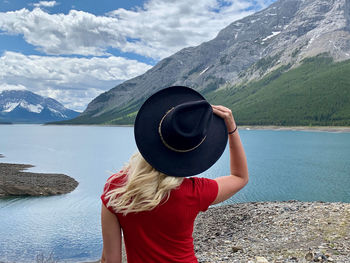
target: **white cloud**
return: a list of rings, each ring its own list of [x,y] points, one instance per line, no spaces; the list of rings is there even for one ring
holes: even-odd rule
[[[67,90],[63,90],[58,88],[54,88],[48,87],[49,88],[37,90],[36,93],[42,96],[47,97],[53,98],[61,103],[66,107],[70,109],[82,112],[86,107],[89,102],[94,98],[101,94],[103,90],[95,88],[89,88],[85,90],[80,89],[76,90],[71,89]]]
[[[56,1],[41,1],[38,3],[34,3],[33,6],[38,7],[52,7],[58,4],[57,3]]]
[[[5,83],[1,83],[3,84],[0,84],[0,92],[6,90],[26,90],[26,88],[22,85],[10,85]]]
[[[35,8],[32,10],[24,9],[8,12],[0,12],[0,30],[10,34],[18,34],[23,35],[25,40],[47,54],[59,55],[68,54],[93,55],[97,56],[106,54],[108,48],[115,48],[125,52],[130,52],[149,57],[157,60],[168,56],[184,47],[196,45],[214,38],[218,31],[234,21],[266,6],[266,2],[261,0],[256,1],[240,0],[207,0],[195,1],[179,0],[175,1],[163,0],[150,0],[142,6],[130,11],[122,8],[110,12],[104,16],[97,16],[87,12],[72,10],[67,14],[50,14],[39,8]]]
[[[99,57],[87,58],[54,57],[52,56],[27,56],[19,53],[11,52],[5,52],[0,58],[0,84],[4,86],[9,86],[13,85],[17,86],[21,85],[32,91],[41,95],[53,97],[69,108],[82,111],[91,100],[101,93],[126,80],[141,74],[152,67],[148,65],[134,60],[111,56],[106,58]]]
[[[50,14],[42,8],[58,5],[57,1],[41,1],[33,4],[34,10],[24,8],[16,11],[0,12],[0,34],[22,35],[25,41],[44,53],[55,56],[28,56],[13,52],[4,52],[0,58],[0,87],[25,88],[44,96],[48,96],[58,100],[67,107],[75,110],[82,111],[90,101],[101,93],[126,80],[141,74],[152,66],[136,61],[113,56],[107,53],[111,47],[123,52],[129,52],[152,58],[156,60],[166,57],[187,46],[193,46],[214,38],[219,31],[229,24],[266,6],[275,0],[204,0],[198,1],[176,0],[149,0],[141,7],[136,7],[131,10],[121,8],[110,12],[102,17],[87,12],[72,10],[66,14]],[[73,54],[105,57],[91,57],[81,58],[59,57]]]

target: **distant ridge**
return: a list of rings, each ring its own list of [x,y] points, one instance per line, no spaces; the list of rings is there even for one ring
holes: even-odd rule
[[[217,37],[196,47],[186,48],[163,60],[144,74],[123,83],[95,98],[79,117],[62,123],[79,124],[132,124],[140,106],[149,95],[163,88],[174,85],[186,85],[198,90],[213,103],[223,103],[231,108],[237,116],[237,122],[247,124],[310,125],[348,125],[350,117],[346,104],[349,104],[349,79],[343,75],[348,73],[348,60],[350,56],[350,3],[346,0],[279,0],[266,9],[231,24],[219,32]],[[301,76],[304,79],[293,79]],[[343,70],[338,72],[335,68]]]
[[[6,124],[7,123],[44,123],[54,121],[59,121],[64,120],[71,119],[78,116],[80,113],[66,108],[59,102],[51,98],[45,98],[27,90],[5,90],[0,92],[0,123]]]

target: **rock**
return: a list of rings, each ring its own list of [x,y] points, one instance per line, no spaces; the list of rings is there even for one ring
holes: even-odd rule
[[[315,254],[314,259],[315,262],[320,262],[327,261],[327,257],[323,254],[321,253],[316,253],[318,254]]]
[[[235,253],[239,251],[243,251],[243,248],[240,246],[233,246],[232,249],[233,253]]]
[[[315,255],[311,252],[309,252],[305,255],[305,259],[309,261],[313,260],[314,256]]]
[[[269,263],[266,258],[258,256],[256,256],[256,263]]]

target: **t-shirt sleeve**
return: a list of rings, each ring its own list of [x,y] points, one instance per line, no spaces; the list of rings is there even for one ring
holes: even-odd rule
[[[107,209],[113,213],[115,213],[115,212],[112,207],[108,206],[109,199],[106,195],[108,192],[124,184],[125,182],[126,177],[125,174],[120,174],[120,172],[115,174],[114,174],[110,177],[107,180],[104,186],[103,192],[100,198],[101,198],[102,203],[104,204]]]
[[[194,180],[194,182],[195,192],[198,200],[199,210],[200,211],[206,211],[211,204],[213,203],[217,196],[218,192],[218,185],[216,181],[212,179],[195,177],[190,178]]]

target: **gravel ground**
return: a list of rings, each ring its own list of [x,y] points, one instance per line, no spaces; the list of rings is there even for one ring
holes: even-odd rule
[[[214,207],[199,215],[196,221],[194,236],[195,249],[199,262],[245,262],[256,263],[273,262],[277,263],[292,262],[350,262],[350,204],[344,203],[334,203],[290,201],[286,202],[273,202],[245,203]]]

